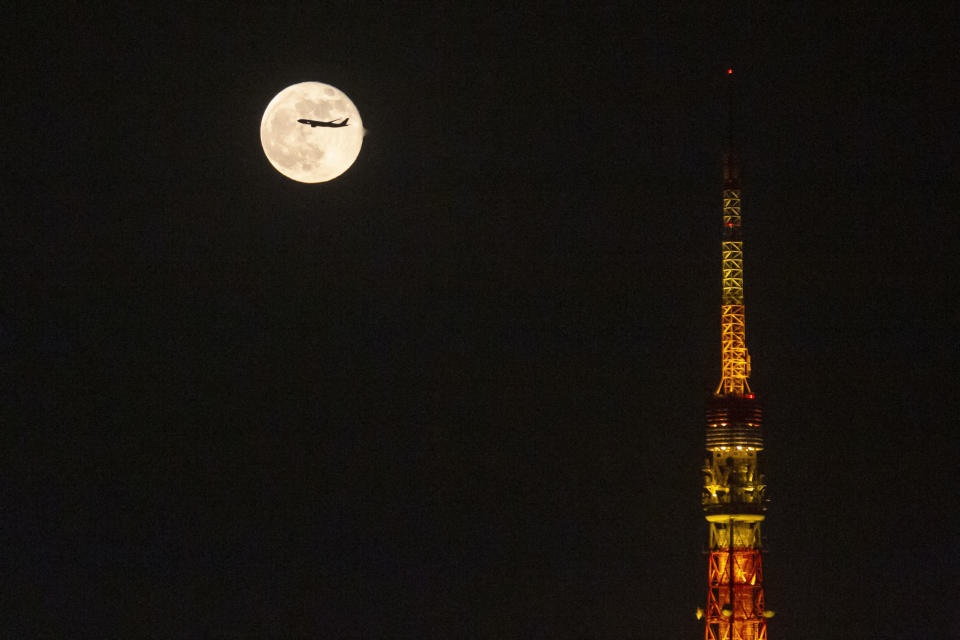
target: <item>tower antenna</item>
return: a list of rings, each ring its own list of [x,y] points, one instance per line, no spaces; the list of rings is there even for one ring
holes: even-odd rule
[[[723,223],[721,236],[722,260],[721,355],[721,379],[716,394],[741,396],[750,392],[747,380],[750,374],[749,354],[746,347],[743,284],[743,259],[741,229],[741,197],[740,164],[733,142],[733,99],[734,91],[733,68],[727,70],[728,108],[728,121],[727,142],[723,157],[724,184],[723,189]]]

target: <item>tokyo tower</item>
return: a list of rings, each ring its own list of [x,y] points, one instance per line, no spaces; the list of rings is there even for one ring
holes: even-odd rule
[[[741,191],[739,162],[732,145],[732,89],[730,85],[730,123],[726,151],[724,155],[721,240],[722,268],[721,325],[721,381],[708,403],[705,448],[704,479],[702,505],[709,529],[708,587],[706,609],[697,613],[705,618],[705,640],[767,640],[767,619],[773,615],[764,605],[761,526],[764,520],[765,479],[762,473],[762,454],[764,447],[761,406],[749,386],[750,358],[746,345],[743,282],[743,250],[741,232]],[[729,84],[733,72],[727,71]]]

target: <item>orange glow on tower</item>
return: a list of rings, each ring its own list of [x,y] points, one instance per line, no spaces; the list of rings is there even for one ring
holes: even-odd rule
[[[721,381],[708,405],[705,444],[704,482],[702,504],[709,529],[708,590],[705,614],[705,640],[767,640],[767,620],[773,613],[765,609],[763,586],[761,525],[764,520],[766,486],[761,463],[764,446],[761,406],[749,386],[750,358],[746,347],[743,284],[743,251],[741,233],[740,173],[738,159],[732,151],[732,134],[728,134],[728,150],[724,157],[723,212],[721,231]]]

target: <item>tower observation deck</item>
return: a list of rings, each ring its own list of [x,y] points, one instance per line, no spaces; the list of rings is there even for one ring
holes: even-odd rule
[[[732,70],[728,70],[731,122],[724,162],[724,178],[722,194],[721,257],[722,277],[721,314],[721,381],[707,405],[702,506],[709,529],[708,593],[705,614],[705,640],[767,640],[766,620],[773,614],[764,607],[761,524],[764,520],[765,480],[762,471],[763,434],[761,405],[749,387],[750,357],[746,346],[743,283],[743,246],[741,234],[741,192],[739,159],[732,149]]]

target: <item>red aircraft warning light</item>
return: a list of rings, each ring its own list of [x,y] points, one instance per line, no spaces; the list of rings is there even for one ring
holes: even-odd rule
[[[733,70],[732,68],[728,68],[727,73],[728,75],[732,75],[733,74]]]

